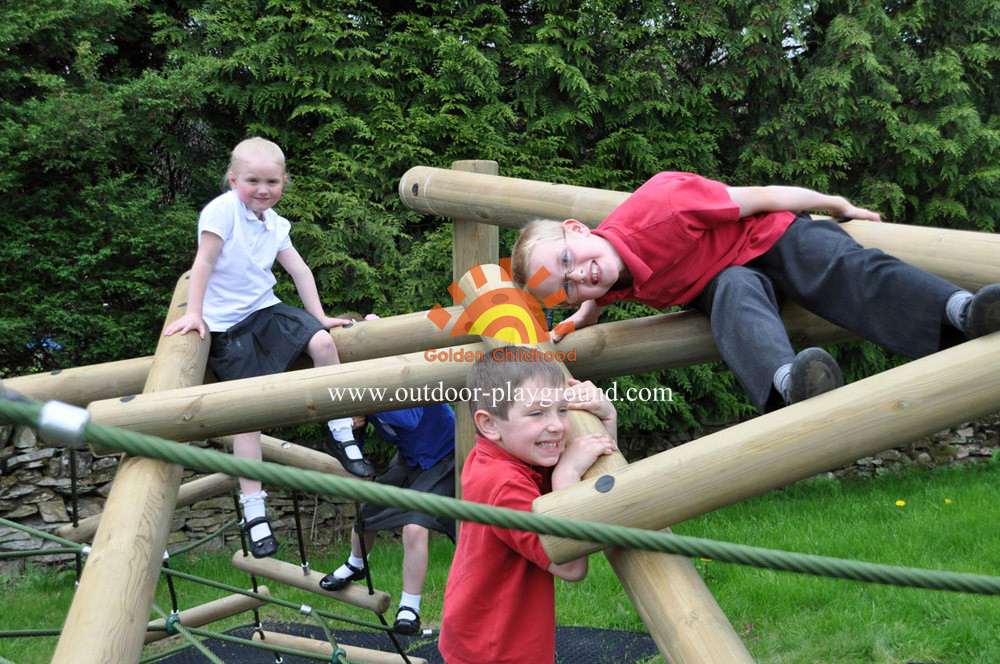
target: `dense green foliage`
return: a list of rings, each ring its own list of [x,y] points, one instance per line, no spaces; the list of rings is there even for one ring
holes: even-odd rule
[[[191,264],[197,211],[217,192],[230,147],[250,133],[268,136],[285,148],[293,181],[277,211],[292,220],[295,245],[313,268],[329,313],[347,309],[394,314],[445,302],[450,275],[450,232],[445,222],[403,209],[395,192],[398,176],[415,164],[446,166],[454,159],[496,159],[505,175],[629,191],[658,170],[689,170],[737,184],[795,183],[838,193],[904,222],[993,231],[1000,214],[1000,102],[994,88],[1000,73],[1000,0],[873,3],[859,0],[821,2],[596,0],[589,2],[222,0],[14,0],[0,5],[0,154],[3,160],[0,267],[0,374],[8,375],[150,354],[176,277]],[[748,409],[728,373],[711,366],[629,378],[630,384],[667,384],[679,395],[673,404],[631,404],[624,424],[649,428],[730,418]],[[891,360],[869,347],[847,359],[855,373],[879,369]],[[283,278],[278,295],[295,303],[294,286]]]

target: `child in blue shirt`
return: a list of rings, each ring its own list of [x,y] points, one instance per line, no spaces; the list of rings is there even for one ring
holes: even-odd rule
[[[445,403],[355,417],[355,424],[363,434],[366,423],[371,423],[379,437],[396,445],[398,451],[388,468],[375,478],[375,482],[450,497],[454,497],[455,441],[454,437],[455,417],[451,407]],[[365,503],[352,534],[352,553],[343,565],[319,581],[323,589],[333,591],[346,587],[351,581],[365,579],[363,554],[359,530],[363,532],[365,551],[370,552],[378,531],[402,528],[403,556],[403,589],[393,631],[407,635],[419,634],[421,626],[419,615],[422,590],[427,571],[429,531],[436,530],[455,540],[454,520]]]

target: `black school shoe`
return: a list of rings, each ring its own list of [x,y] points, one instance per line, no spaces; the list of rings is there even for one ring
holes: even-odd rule
[[[346,443],[342,443],[334,439],[331,432],[323,444],[323,450],[338,460],[347,472],[358,477],[367,478],[374,476],[375,472],[371,464],[363,455],[361,459],[354,460],[349,459],[346,453],[345,446],[358,444],[353,440]]]
[[[410,636],[418,635],[421,630],[421,624],[419,615],[415,610],[410,607],[404,606],[400,606],[397,611],[397,617],[393,626],[393,631],[399,634]],[[414,614],[415,619],[400,618],[399,614],[404,611],[408,611]]]
[[[351,576],[344,578],[337,577],[333,572],[325,576],[320,580],[319,584],[321,588],[327,591],[337,591],[342,589],[354,581],[363,580],[365,577],[365,571],[356,567],[347,562],[343,563],[351,570]]]
[[[977,338],[1000,330],[1000,284],[991,284],[980,289],[971,300],[966,315],[967,329],[963,330],[969,339]]]
[[[274,535],[267,517],[258,517],[251,520],[244,525],[243,529],[250,541],[250,552],[253,557],[258,559],[270,557],[276,553],[278,549],[278,544]],[[271,533],[265,537],[255,541],[250,534],[252,529],[259,525],[267,525]]]
[[[797,354],[791,368],[787,393],[785,400],[790,405],[813,397],[819,394],[838,388],[844,384],[842,373],[835,360],[823,349],[812,347],[804,350]]]

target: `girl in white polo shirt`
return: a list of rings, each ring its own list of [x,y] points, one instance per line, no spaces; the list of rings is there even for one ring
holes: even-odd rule
[[[339,355],[327,329],[349,324],[350,320],[325,316],[312,272],[290,242],[290,223],[271,209],[280,198],[287,179],[284,154],[275,143],[256,136],[239,143],[233,151],[226,178],[231,189],[210,202],[200,213],[198,228],[198,249],[191,272],[187,312],[164,332],[168,335],[196,330],[203,339],[207,330],[213,334],[208,365],[221,381],[284,372],[302,352],[308,353],[316,366],[339,364]],[[259,481],[240,478],[241,502],[254,558],[270,557],[278,549],[265,512],[265,494]],[[348,471],[363,477],[375,474],[353,438],[351,417],[328,421],[332,449]],[[275,258],[292,277],[306,311],[282,304],[273,292],[276,279],[271,270]],[[261,460],[260,431],[235,435],[234,452],[238,457]]]

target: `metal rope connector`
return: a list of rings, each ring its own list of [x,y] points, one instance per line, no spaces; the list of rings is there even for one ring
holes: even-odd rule
[[[43,405],[39,415],[38,426],[38,432],[40,437],[53,446],[62,447],[77,448],[83,446],[83,432],[90,419],[90,415],[87,410],[73,405],[58,401],[48,401]]]

